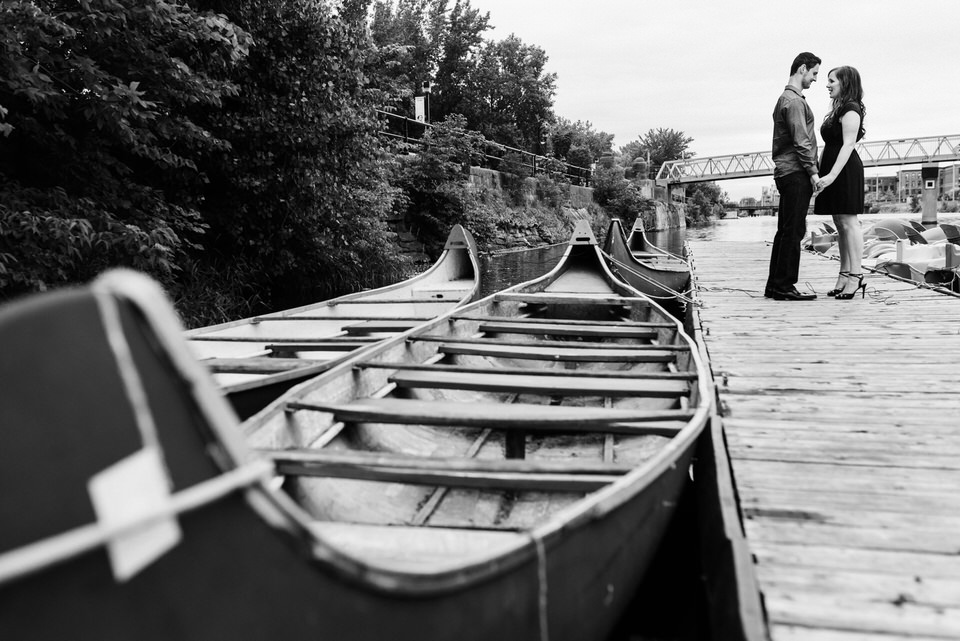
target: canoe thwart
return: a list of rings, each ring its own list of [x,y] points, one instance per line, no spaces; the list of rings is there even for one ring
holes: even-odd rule
[[[429,425],[433,426],[486,427],[503,430],[518,429],[545,431],[569,431],[606,433],[675,435],[683,424],[692,419],[694,412],[680,409],[652,410],[617,409],[594,407],[525,404],[461,403],[450,401],[427,401],[391,398],[366,398],[343,404],[329,404],[292,401],[285,404],[288,411],[306,410],[332,413],[338,421]],[[657,425],[647,425],[648,421]]]
[[[676,352],[664,349],[648,350],[640,350],[635,348],[623,349],[592,349],[569,347],[542,346],[539,342],[522,345],[513,345],[493,342],[473,343],[459,341],[442,343],[437,349],[442,353],[452,355],[469,355],[532,360],[546,360],[570,362],[618,362],[629,363],[652,362],[673,362],[676,357]]]
[[[537,471],[534,467],[514,470],[490,468],[471,469],[467,466],[451,465],[447,468],[421,465],[430,459],[420,459],[404,461],[357,462],[353,461],[319,460],[306,461],[293,458],[284,458],[282,451],[277,457],[271,456],[275,461],[278,473],[394,483],[471,488],[543,491],[587,492],[595,490],[617,480],[620,474],[574,473],[551,471]],[[525,463],[521,459],[509,462]]]
[[[268,374],[286,372],[315,364],[316,361],[305,360],[297,358],[256,357],[258,358],[213,358],[200,361],[213,373],[256,374]]]
[[[403,320],[382,319],[378,320],[370,320],[347,326],[343,329],[350,336],[376,333],[391,332],[404,332],[424,322],[423,320]]]
[[[556,326],[572,327],[577,326],[595,326],[599,324],[594,320],[569,319],[563,318],[547,318],[532,316],[527,317],[519,316],[499,316],[465,313],[463,314],[452,314],[449,318],[453,320],[473,320],[487,322],[508,322],[517,324],[530,323],[549,323]],[[619,320],[609,320],[602,323],[602,327],[636,327],[670,329],[677,329],[679,323],[664,321],[641,321]]]
[[[595,305],[628,305],[649,306],[650,302],[648,298],[640,297],[622,296],[614,294],[603,295],[575,293],[550,292],[552,293],[504,293],[496,294],[495,300],[499,302],[514,302],[532,304],[572,304]]]
[[[350,450],[338,451],[326,449],[299,448],[295,449],[260,449],[256,451],[272,461],[281,474],[315,475],[312,470],[321,470],[329,466],[353,466],[386,467],[453,472],[540,474],[596,475],[600,474],[613,475],[625,474],[636,468],[634,463],[621,464],[579,459],[545,460],[490,459],[480,458],[419,456],[379,452],[359,452]]]
[[[684,380],[626,379],[593,378],[588,375],[577,377],[551,376],[547,374],[529,375],[502,373],[497,370],[484,374],[469,372],[407,370],[397,372],[390,377],[390,381],[403,388],[451,389],[496,392],[530,393],[548,395],[588,395],[672,398],[689,393],[688,385]]]
[[[368,361],[358,363],[354,366],[359,369],[372,368],[402,370],[417,370],[441,372],[445,371],[471,373],[489,373],[492,369],[480,366],[474,367],[456,364],[438,363],[415,363],[384,361],[380,362]],[[594,379],[611,378],[674,380],[693,380],[697,379],[697,374],[689,371],[609,370],[594,369],[589,372],[589,376]],[[568,369],[537,367],[517,367],[497,366],[496,372],[502,374],[514,374],[530,376],[571,377],[584,377],[584,372],[574,369]]]
[[[653,339],[657,338],[657,330],[648,328],[607,326],[603,324],[566,326],[545,321],[538,323],[521,322],[519,323],[503,321],[499,322],[481,322],[477,330],[488,333],[507,333],[564,336],[573,336],[591,338],[601,337],[606,338],[616,338]]]

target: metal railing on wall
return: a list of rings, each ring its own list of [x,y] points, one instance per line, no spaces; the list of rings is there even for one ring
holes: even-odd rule
[[[527,151],[490,141],[484,140],[484,150],[481,154],[484,168],[509,172],[511,162],[518,162],[522,166],[530,168],[531,175],[544,174],[561,176],[572,184],[580,186],[590,186],[592,170],[567,163],[561,160],[535,154]],[[433,128],[431,124],[389,112],[378,110],[378,115],[386,121],[382,134],[391,137],[418,144],[428,144],[422,139],[428,128]],[[514,155],[516,160],[509,158],[508,155]]]

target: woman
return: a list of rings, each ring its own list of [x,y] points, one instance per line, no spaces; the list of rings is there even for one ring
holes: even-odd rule
[[[820,129],[824,144],[815,196],[814,214],[831,214],[837,228],[840,256],[840,272],[835,288],[826,293],[840,300],[849,300],[860,290],[865,293],[861,265],[863,238],[858,215],[864,212],[864,174],[863,165],[855,149],[856,142],[864,136],[863,119],[865,112],[860,74],[854,67],[842,66],[829,71],[826,89],[832,101],[832,107]]]

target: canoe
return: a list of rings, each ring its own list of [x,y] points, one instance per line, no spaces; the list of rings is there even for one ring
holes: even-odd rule
[[[645,227],[642,219],[638,216],[632,225],[630,233],[627,237],[626,242],[629,249],[637,259],[654,260],[659,260],[668,259],[682,262],[686,262],[683,258],[659,247],[648,240],[646,236]]]
[[[285,476],[284,489],[311,518],[320,574],[327,579],[317,617],[327,621],[329,639],[604,639],[624,611],[655,552],[686,482],[694,447],[713,409],[709,373],[681,323],[655,302],[611,274],[587,222],[579,223],[560,263],[547,274],[462,307],[355,356],[289,392],[241,425],[248,445],[271,460]]]
[[[50,292],[0,306],[0,417],[4,439],[0,454],[0,630],[4,639],[97,639],[101,641],[185,641],[330,638],[328,624],[314,613],[325,607],[322,592],[311,587],[320,573],[309,551],[310,529],[272,484],[273,466],[252,457],[239,436],[237,418],[208,374],[188,350],[178,318],[157,283],[135,272],[110,272],[85,288]]]
[[[441,256],[427,271],[402,282],[278,312],[195,329],[185,332],[193,352],[207,366],[241,418],[246,418],[262,408],[292,386],[328,369],[351,354],[385,338],[400,333],[476,298],[479,292],[480,276],[477,247],[471,234],[457,224],[450,232]]]
[[[669,254],[646,241],[641,222],[635,225],[631,235],[632,239],[638,237],[643,240],[634,244],[644,248],[643,252],[632,250],[628,240],[623,231],[621,220],[613,219],[610,224],[604,245],[603,252],[613,273],[628,284],[666,307],[670,312],[679,317],[682,313],[683,303],[688,297],[690,290],[690,268],[687,262]],[[653,256],[653,258],[639,258],[639,256]]]

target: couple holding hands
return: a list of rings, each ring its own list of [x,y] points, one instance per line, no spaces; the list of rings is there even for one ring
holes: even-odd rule
[[[859,291],[865,291],[861,269],[863,239],[858,216],[864,210],[864,169],[854,146],[864,136],[863,120],[865,112],[860,75],[854,67],[843,66],[830,70],[826,88],[831,99],[831,110],[824,119],[820,131],[824,144],[823,154],[819,161],[813,114],[802,94],[818,77],[821,60],[811,52],[798,54],[791,67],[790,78],[775,107],[772,155],[775,166],[774,177],[780,196],[777,231],[774,239],[765,296],[777,300],[812,300],[817,295],[798,292],[795,286],[799,278],[800,242],[806,231],[806,215],[811,197],[816,196],[813,213],[831,215],[837,228],[840,253],[840,272],[835,287],[826,294],[840,300],[849,300]]]

